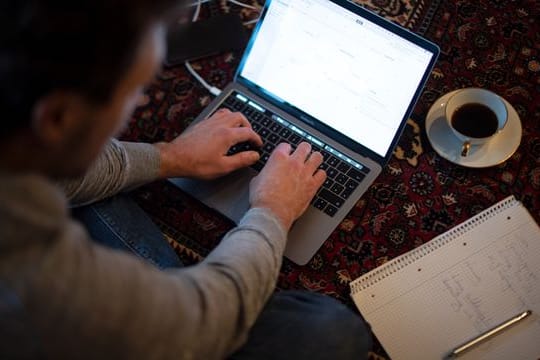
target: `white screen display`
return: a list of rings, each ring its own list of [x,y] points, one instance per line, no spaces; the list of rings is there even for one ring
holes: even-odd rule
[[[386,154],[428,65],[433,54],[411,42],[327,0],[273,0],[270,5],[240,75],[269,92],[382,156]]]

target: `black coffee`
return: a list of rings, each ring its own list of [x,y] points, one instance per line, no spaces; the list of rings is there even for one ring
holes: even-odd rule
[[[469,103],[461,106],[455,110],[452,116],[451,121],[452,126],[459,132],[466,136],[477,138],[484,138],[492,135],[498,130],[498,122],[497,117],[493,110],[482,104],[476,103]]]

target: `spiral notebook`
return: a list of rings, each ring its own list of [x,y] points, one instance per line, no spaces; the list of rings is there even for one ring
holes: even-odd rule
[[[355,280],[350,284],[352,298],[364,317],[370,324],[374,333],[392,359],[443,359],[453,349],[521,312],[531,309],[532,315],[509,329],[467,352],[459,359],[540,359],[540,229],[525,207],[513,197],[509,197],[423,245],[381,266]]]

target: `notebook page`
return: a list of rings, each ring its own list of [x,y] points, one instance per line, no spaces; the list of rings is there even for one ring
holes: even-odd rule
[[[353,293],[353,299],[392,359],[440,359],[457,346],[500,323],[526,310],[533,310],[532,315],[514,327],[466,354],[462,359],[537,359],[540,355],[540,240],[540,229],[525,208],[516,201],[513,205],[494,212],[483,222],[468,224],[468,229],[436,249],[408,265],[361,290]],[[431,241],[436,243],[444,234]]]

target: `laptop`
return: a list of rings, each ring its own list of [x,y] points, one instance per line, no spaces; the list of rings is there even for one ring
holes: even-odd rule
[[[194,122],[204,120],[221,107],[244,113],[264,142],[260,161],[252,166],[212,181],[177,178],[170,181],[200,201],[238,223],[249,207],[249,182],[264,165],[274,147],[281,142],[289,142],[294,146],[303,141],[309,142],[315,150],[321,151],[325,160],[322,166],[329,177],[306,211],[290,231],[285,256],[297,264],[304,265],[309,261],[378,176],[389,159],[438,56],[439,50],[436,45],[385,19],[349,1],[343,0],[268,0],[265,5],[259,21],[247,46],[233,81],[208,105]],[[231,153],[249,148],[250,144],[239,144],[231,149]]]

